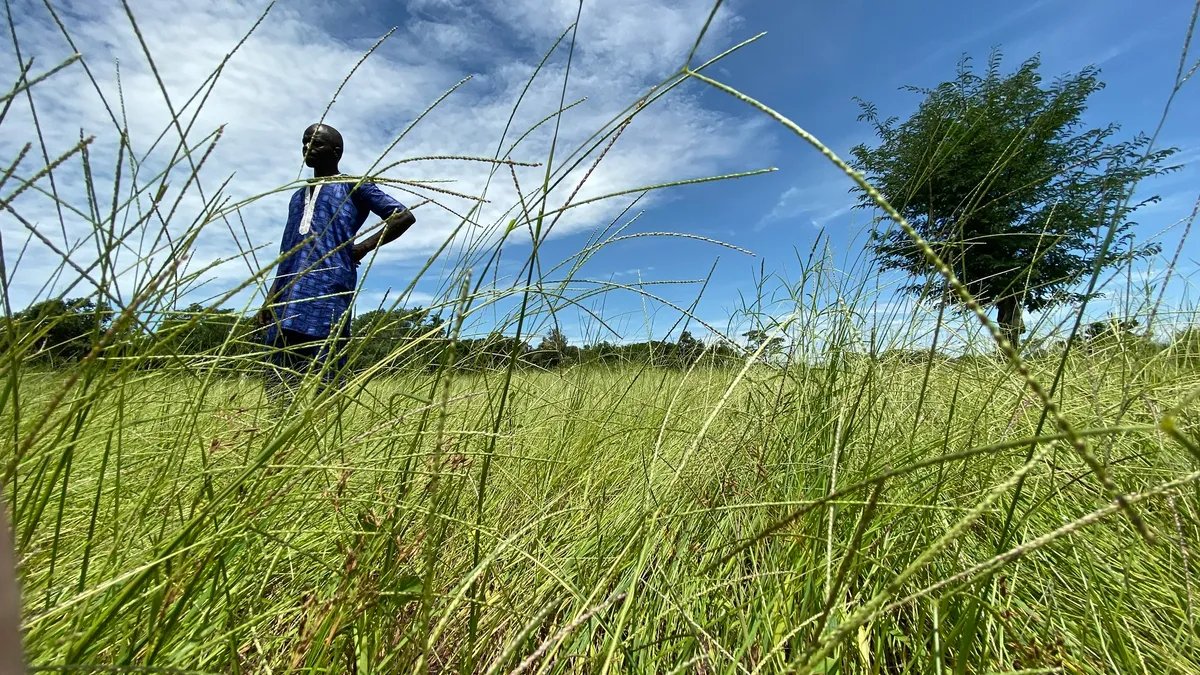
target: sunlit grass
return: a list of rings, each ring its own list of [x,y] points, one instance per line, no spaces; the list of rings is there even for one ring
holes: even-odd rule
[[[430,270],[439,269],[437,308],[448,323],[399,343],[391,359],[354,372],[344,389],[318,393],[310,381],[285,411],[266,405],[258,366],[268,350],[232,330],[219,348],[192,354],[164,333],[187,334],[206,314],[173,315],[166,331],[153,332],[207,273],[176,265],[203,227],[223,226],[257,196],[207,194],[208,208],[167,237],[169,215],[191,187],[219,134],[178,150],[162,175],[121,174],[111,213],[91,195],[62,195],[40,186],[48,170],[16,164],[4,203],[30,189],[88,220],[99,253],[90,267],[66,256],[55,273],[113,309],[75,358],[50,369],[42,358],[53,325],[5,326],[0,401],[4,494],[18,555],[27,661],[46,670],[185,672],[823,672],[827,673],[1198,672],[1196,551],[1200,548],[1194,401],[1200,382],[1196,344],[1184,339],[1161,350],[1132,334],[1017,353],[960,286],[955,288],[982,332],[957,336],[969,349],[963,359],[931,354],[918,309],[873,314],[883,297],[862,258],[841,269],[819,245],[798,259],[802,275],[782,285],[761,277],[741,317],[788,342],[786,352],[763,359],[768,343],[738,362],[660,370],[635,363],[541,371],[513,357],[479,373],[458,367],[456,345],[475,329],[528,339],[563,311],[589,310],[607,293],[634,293],[695,329],[694,308],[660,300],[651,286],[584,283],[576,274],[595,252],[635,236],[692,236],[625,231],[638,217],[631,209],[597,230],[565,261],[543,261],[540,246],[576,200],[577,188],[634,116],[685,80],[703,80],[768,114],[836,161],[803,127],[702,74],[706,66],[690,61],[584,143],[540,158],[545,174],[499,217],[480,223],[475,208],[395,300],[396,307]],[[512,177],[522,142],[507,136],[492,157],[453,159],[491,162],[495,181]],[[116,252],[138,240],[139,267],[133,289],[114,290]],[[635,200],[650,189],[757,174],[757,170],[621,190],[607,198]],[[507,287],[488,284],[502,255],[520,255],[521,271]],[[269,278],[270,263],[214,299],[213,309]],[[384,175],[379,182],[423,191],[425,209],[445,208],[438,190]],[[1128,319],[1180,311],[1144,302]],[[575,37],[569,28],[551,50],[564,59]],[[419,351],[430,369],[392,368]],[[385,328],[371,325],[355,341],[366,345]],[[57,161],[81,161],[86,141]],[[457,84],[433,105],[451,105]]]
[[[479,530],[473,524],[476,483],[501,374],[460,376],[444,416],[443,447],[422,424],[422,405],[401,394],[428,387],[428,376],[387,378],[358,396],[378,402],[304,418],[295,437],[253,471],[245,471],[274,429],[254,381],[221,380],[210,385],[155,374],[121,383],[96,402],[75,442],[66,491],[47,480],[58,454],[50,443],[23,459],[20,514],[29,513],[41,493],[52,502],[40,518],[20,517],[27,638],[32,663],[56,663],[64,640],[83,631],[142,567],[157,560],[155,572],[87,650],[87,662],[172,664],[210,672],[326,664],[339,670],[350,653],[368,670],[407,670],[419,659],[427,635],[435,665],[490,662],[509,648],[517,661],[578,616],[622,592],[626,596],[579,626],[543,657],[567,667],[655,670],[691,661],[713,671],[781,668],[807,651],[826,619],[833,628],[975,505],[982,493],[1021,463],[1022,443],[1035,427],[1038,409],[1023,403],[1018,380],[993,363],[936,367],[920,425],[912,426],[919,367],[861,363],[834,369],[759,370],[727,403],[683,474],[675,474],[701,425],[725,392],[733,373],[578,369],[560,374],[519,373],[509,389],[509,414],[499,433]],[[1172,501],[1159,495],[1140,505],[1161,541],[1147,547],[1123,518],[1110,517],[1027,555],[980,586],[982,574],[885,612],[834,654],[842,670],[932,670],[936,661],[987,663],[995,670],[1061,665],[1089,672],[1122,671],[1144,660],[1152,671],[1187,670],[1197,658],[1183,550],[1196,539],[1195,491],[1189,486]],[[1067,372],[1068,414],[1093,421],[1088,427],[1125,489],[1137,493],[1194,470],[1187,454],[1154,440],[1152,404],[1197,379],[1137,387],[1143,400],[1112,424],[1120,391],[1091,392],[1089,382],[1112,372],[1080,359]],[[1053,530],[1104,507],[1084,465],[1062,446],[1031,473],[1016,529],[1019,542]],[[1005,511],[996,505],[895,596],[902,599],[991,557]],[[833,491],[917,462],[974,448],[979,453],[938,462],[826,503],[722,563],[732,547]],[[476,644],[468,643],[465,595],[476,531],[484,553]],[[205,521],[170,553],[162,547],[199,518]],[[49,386],[31,385],[22,399],[35,408]],[[438,540],[430,576],[421,552],[432,535]],[[435,471],[444,494],[429,526]],[[529,621],[536,629],[515,644]]]

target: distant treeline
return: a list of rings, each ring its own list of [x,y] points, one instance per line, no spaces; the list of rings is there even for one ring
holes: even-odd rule
[[[352,369],[405,370],[437,369],[447,357],[458,369],[479,370],[507,368],[514,355],[519,367],[554,369],[584,364],[607,365],[643,365],[662,368],[731,367],[742,364],[749,354],[758,351],[764,361],[779,362],[787,347],[780,337],[771,338],[761,329],[743,333],[744,346],[727,341],[705,344],[685,330],[676,339],[617,344],[605,341],[573,346],[557,327],[535,343],[498,332],[480,337],[460,337],[449,351],[449,325],[439,313],[421,307],[369,311],[354,318],[349,356]],[[230,370],[254,369],[265,349],[256,317],[241,315],[234,310],[205,308],[197,304],[153,318],[140,317],[119,335],[109,335],[114,315],[110,308],[87,299],[69,300],[55,299],[34,304],[3,323],[4,348],[18,350],[25,361],[54,366],[74,364],[96,350],[98,358],[115,361],[135,360],[137,368],[156,368],[179,364],[193,366],[206,363]],[[1166,344],[1147,339],[1133,320],[1111,320],[1088,323],[1076,339],[1076,348],[1082,353],[1120,346],[1148,356],[1170,349],[1175,356],[1200,359],[1200,326],[1182,329]],[[929,349],[885,349],[873,358],[895,363],[927,363],[931,356]],[[1058,340],[1027,348],[1026,358],[1035,359],[1061,354],[1066,341]],[[935,352],[932,356],[936,361],[960,361],[993,356],[957,357]],[[849,358],[864,358],[872,355],[856,353]]]
[[[574,346],[557,327],[534,343],[498,332],[480,337],[460,337],[448,352],[449,325],[439,313],[420,307],[387,310],[371,310],[355,317],[351,324],[350,364],[353,369],[436,369],[448,356],[459,369],[477,370],[506,368],[515,354],[518,366],[551,369],[580,364],[640,364],[668,368],[686,368],[699,361],[712,367],[741,363],[747,350],[730,342],[706,345],[685,330],[676,339],[617,344],[605,341]],[[136,359],[140,368],[166,367],[174,363],[218,362],[224,368],[254,367],[254,356],[266,350],[256,317],[242,315],[231,309],[211,309],[197,304],[139,321],[130,321],[131,327],[105,341],[115,315],[108,306],[87,299],[67,300],[56,299],[37,303],[18,313],[3,326],[5,347],[23,350],[26,359],[49,365],[66,365],[83,359],[100,344],[99,356],[109,359]],[[751,331],[746,337],[755,348],[761,332]],[[777,352],[781,342],[770,345]]]

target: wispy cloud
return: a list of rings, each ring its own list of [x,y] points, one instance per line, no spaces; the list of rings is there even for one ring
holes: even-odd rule
[[[769,212],[760,218],[754,229],[761,230],[770,225],[784,221],[799,220],[820,229],[833,221],[850,213],[855,203],[854,197],[847,193],[848,180],[828,180],[819,183],[791,187],[782,192]]]
[[[1178,152],[1168,160],[1173,164],[1177,164],[1185,166],[1194,164],[1200,160],[1200,145],[1191,145],[1189,146],[1180,147]]]
[[[627,270],[618,271],[611,273],[610,277],[617,278],[639,276],[647,272],[654,271],[656,267],[652,266],[647,266],[647,267],[627,269]]]
[[[1027,20],[1029,16],[1059,3],[1061,0],[1036,0],[1022,6],[1017,6],[998,20],[987,22],[975,30],[962,31],[952,38],[938,43],[937,47],[927,53],[917,61],[909,66],[898,71],[891,79],[897,86],[912,84],[909,80],[933,64],[946,59],[957,59],[964,51],[968,51],[975,45],[1022,20]]]
[[[516,0],[484,6],[449,0],[418,0],[397,32],[361,65],[330,110],[327,121],[342,131],[347,144],[343,169],[354,174],[406,158],[440,155],[492,156],[521,91],[544,52],[575,18],[575,0]],[[276,5],[263,23],[222,70],[187,138],[192,145],[222,125],[225,133],[200,175],[207,198],[231,175],[225,194],[234,202],[279,188],[301,175],[299,132],[319,117],[339,85],[372,42],[392,26],[376,5],[354,1],[334,8],[312,0]],[[562,116],[557,132],[560,147],[573,148],[682,63],[711,6],[710,0],[612,0],[585,3],[566,100],[588,99]],[[761,121],[753,116],[738,117],[705,108],[694,96],[667,96],[637,118],[574,200],[665,181],[757,167],[746,163],[747,152],[759,146]],[[73,3],[59,13],[117,115],[127,116],[132,146],[143,160],[143,178],[164,165],[178,138],[154,73],[118,3]],[[266,5],[261,2],[158,0],[134,5],[134,14],[174,108],[179,110],[253,24]],[[78,143],[80,130],[98,137],[90,152],[93,167],[116,166],[118,132],[78,64],[34,89],[34,100],[51,158]],[[221,287],[245,278],[253,266],[242,259],[244,250],[264,246],[260,261],[273,257],[286,211],[286,194],[267,197],[241,208],[230,224],[212,223],[195,244],[191,270],[225,259],[207,274]],[[432,196],[446,208],[422,207],[416,225],[398,244],[382,249],[368,283],[394,285],[383,272],[396,262],[427,255],[445,241],[474,202],[420,187],[388,189],[409,204]],[[46,68],[73,52],[40,2],[13,3],[22,56]],[[490,170],[486,163],[423,161],[397,165],[386,176],[411,181],[446,180],[435,185],[464,195],[481,195]],[[565,46],[545,67],[521,103],[505,144],[558,107],[565,67]],[[14,206],[52,240],[68,247],[92,234],[88,223],[67,212],[65,245],[52,201],[31,191]],[[27,106],[15,105],[0,130],[0,161],[11,162],[25,143],[37,140]],[[496,222],[517,199],[506,169],[492,184],[477,222]],[[567,213],[555,229],[560,237],[607,220],[621,204],[594,204]],[[76,162],[54,175],[65,200],[87,210],[82,173]],[[514,159],[545,161],[555,128],[546,124],[516,149]],[[379,154],[437,97],[468,74],[475,77],[430,114],[385,156]],[[707,38],[705,54],[728,44],[739,17],[727,10],[719,14]],[[25,269],[52,269],[59,257],[34,240],[25,258]],[[41,279],[13,278],[12,298],[18,305],[38,290]],[[5,214],[0,229],[7,241],[23,241],[29,233]],[[203,207],[197,196],[186,201],[175,222],[188,223]],[[552,200],[564,201],[589,165],[585,161]],[[539,184],[542,168],[517,171],[523,190]],[[498,231],[468,228],[467,239],[494,241]],[[16,59],[2,59],[0,78],[17,79]],[[96,248],[89,243],[77,255],[85,263]],[[125,262],[146,254],[133,243]],[[111,194],[112,183],[101,181],[95,191]],[[165,129],[165,140],[151,151],[151,144]],[[643,205],[665,197],[652,194]]]
[[[1029,18],[1024,29],[1004,44],[1004,52],[1015,60],[1023,60],[1035,54],[1041,54],[1051,73],[1076,72],[1089,65],[1104,66],[1154,41],[1162,39],[1162,25],[1157,24],[1165,15],[1147,15],[1135,12],[1135,6],[1117,2],[1098,3],[1095,11],[1079,12],[1068,4],[1056,2],[1039,16]]]

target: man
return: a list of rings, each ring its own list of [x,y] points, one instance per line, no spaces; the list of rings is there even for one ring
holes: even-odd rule
[[[267,328],[264,340],[274,348],[268,394],[277,399],[283,388],[293,390],[298,376],[318,367],[326,385],[340,376],[346,361],[344,349],[349,339],[352,297],[357,284],[357,265],[375,249],[398,238],[416,221],[410,210],[372,184],[341,176],[338,165],[344,151],[341,133],[326,124],[314,124],[303,132],[303,151],[306,165],[314,170],[314,181],[292,195],[287,223],[281,242],[282,261],[259,317],[260,324]],[[380,231],[358,244],[352,241],[371,212],[385,220]]]

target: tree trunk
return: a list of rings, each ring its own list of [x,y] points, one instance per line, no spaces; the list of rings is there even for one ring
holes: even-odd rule
[[[1014,349],[1018,349],[1021,335],[1024,331],[1022,307],[1017,297],[1006,297],[997,302],[998,314],[997,320],[1002,334],[1012,345]]]

